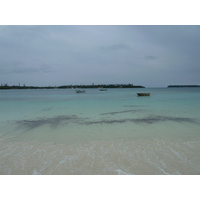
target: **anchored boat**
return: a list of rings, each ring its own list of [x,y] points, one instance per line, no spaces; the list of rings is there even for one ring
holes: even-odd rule
[[[138,96],[150,96],[150,93],[137,93]]]
[[[83,90],[76,90],[76,93],[85,93],[87,91]]]
[[[105,88],[99,88],[100,91],[107,91],[107,89]]]

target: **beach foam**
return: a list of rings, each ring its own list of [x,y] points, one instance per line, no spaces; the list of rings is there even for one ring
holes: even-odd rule
[[[60,174],[87,174],[85,175],[100,174],[127,175],[136,174],[200,174],[200,161],[198,153],[200,149],[200,142],[198,141],[185,142],[184,140],[167,141],[162,139],[149,140],[141,139],[129,141],[115,140],[106,142],[104,141],[95,141],[87,143],[79,143],[71,145],[33,142],[28,142],[24,143],[20,142],[9,143],[9,142],[1,142],[0,155],[1,164],[0,165],[0,173],[3,174]]]

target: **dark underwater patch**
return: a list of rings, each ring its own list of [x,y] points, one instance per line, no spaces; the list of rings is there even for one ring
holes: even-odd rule
[[[80,123],[83,119],[74,115],[68,115],[66,116],[57,116],[50,118],[37,118],[34,120],[23,120],[17,121],[17,123],[18,125],[26,127],[30,129],[36,128],[45,125],[49,125],[53,127],[56,127],[60,125],[65,124],[65,125],[69,123]]]
[[[123,123],[130,122],[140,124],[138,123],[145,124],[151,124],[161,122],[171,121],[176,122],[182,123],[180,122],[195,123],[199,123],[194,119],[190,118],[178,117],[171,117],[165,116],[151,115],[153,116],[149,116],[142,118],[133,119],[129,118],[123,119],[114,119],[110,120],[102,119],[104,120],[94,121],[84,122],[84,124],[92,125],[93,124],[108,124],[119,123]]]
[[[146,107],[148,106],[142,105],[125,105],[122,107]]]
[[[137,109],[133,109],[135,110],[127,110],[115,112],[103,113],[99,115],[113,115],[125,113],[130,113],[128,112],[133,113],[138,112],[143,110]]]
[[[33,120],[20,120],[15,122],[21,127],[25,127],[29,129],[33,129],[41,126],[48,125],[52,127],[53,128],[55,128],[62,125],[66,125],[70,123],[72,123],[80,125],[86,125],[105,124],[117,124],[129,122],[137,124],[151,124],[170,121],[181,123],[191,123],[200,124],[196,120],[192,118],[178,117],[163,116],[155,115],[151,115],[146,117],[140,118],[134,118],[114,119],[101,119],[96,121],[88,120],[91,118],[82,118],[75,115],[69,115],[63,116],[57,116],[50,118],[37,118]]]
[[[42,111],[49,111],[53,109],[54,108],[47,108],[45,109],[40,110]]]
[[[152,115],[144,118],[134,119],[133,122],[140,123],[146,123],[150,124],[160,122],[170,121],[177,122],[186,122],[193,123],[197,122],[195,120],[191,118],[177,117],[162,116],[156,115]]]

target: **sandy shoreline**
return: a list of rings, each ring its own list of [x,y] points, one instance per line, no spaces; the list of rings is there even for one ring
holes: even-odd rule
[[[102,175],[127,175],[141,175],[150,174],[154,175],[159,174],[200,174],[200,160],[198,155],[200,148],[200,141],[183,141],[185,140],[168,141],[160,139],[148,140],[140,139],[133,141],[125,141],[121,139],[106,142],[100,141],[95,141],[81,144],[79,143],[71,145],[31,142],[21,142],[7,143],[1,139],[0,158],[0,174],[34,175],[38,174],[45,175]]]

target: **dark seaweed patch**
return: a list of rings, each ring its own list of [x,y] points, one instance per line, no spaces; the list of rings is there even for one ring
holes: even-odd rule
[[[148,106],[142,105],[125,105],[122,107],[146,107]]]
[[[146,123],[150,124],[160,122],[170,121],[177,122],[184,122],[195,123],[195,120],[191,118],[177,117],[162,116],[156,115],[152,115],[144,118],[134,119],[133,122],[140,123]]]
[[[42,111],[49,111],[53,109],[54,108],[47,108],[45,109],[40,110]]]
[[[153,116],[148,116],[148,117],[133,119],[129,118],[125,119],[121,119],[105,120],[94,121],[84,122],[84,124],[89,124],[87,125],[96,124],[106,124],[121,123],[130,122],[139,124],[140,123],[147,124],[151,124],[161,122],[171,121],[175,122],[179,122],[179,123],[183,122],[194,123],[199,123],[194,119],[190,118],[176,117],[160,116]]]
[[[78,117],[75,115],[68,115],[66,116],[57,116],[50,118],[37,118],[34,120],[23,120],[17,121],[17,124],[24,126],[30,129],[36,128],[45,125],[49,125],[53,127],[56,127],[63,124],[74,123],[81,123],[83,119]]]
[[[146,117],[133,119],[134,118],[116,119],[102,119],[95,121],[89,120],[89,118],[82,118],[75,115],[68,115],[66,116],[57,116],[50,118],[37,118],[34,120],[21,120],[17,121],[17,124],[21,126],[26,127],[29,129],[33,129],[41,126],[48,125],[54,128],[55,128],[62,125],[66,125],[70,123],[72,123],[82,125],[86,125],[105,124],[124,123],[129,122],[137,124],[152,124],[156,123],[163,122],[171,121],[180,123],[184,122],[191,123],[196,123],[200,124],[195,119],[191,118],[177,117],[163,116],[155,115],[151,115]]]
[[[92,121],[86,121],[82,124],[88,125],[99,124],[107,124],[120,123],[124,123],[129,121],[129,119],[125,119],[117,120],[113,119],[115,120],[106,120]]]
[[[137,112],[142,110],[139,109],[134,109],[136,110],[127,110],[116,112],[103,113],[99,115],[114,115],[119,114],[126,113],[130,112],[131,113]]]

